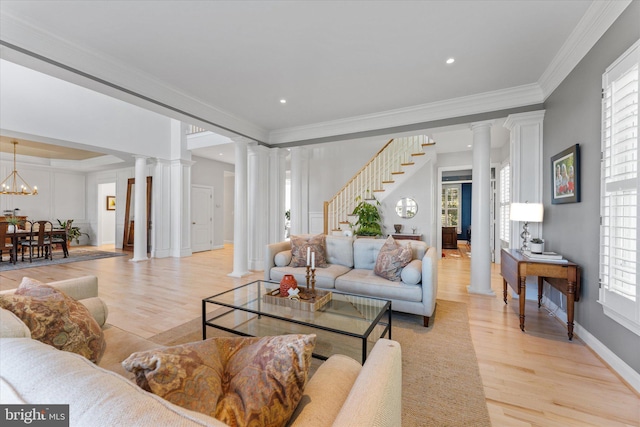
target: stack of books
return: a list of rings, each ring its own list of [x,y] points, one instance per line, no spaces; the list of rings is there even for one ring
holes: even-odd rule
[[[558,254],[559,253],[551,252],[533,253],[529,251],[522,251],[522,255],[526,258],[530,259],[533,261],[540,261],[562,263],[567,263],[569,260],[563,259],[562,255]]]

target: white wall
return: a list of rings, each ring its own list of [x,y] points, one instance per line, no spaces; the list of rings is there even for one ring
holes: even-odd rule
[[[214,220],[213,231],[214,235],[213,244],[213,248],[222,247],[227,237],[225,234],[225,212],[224,207],[229,208],[226,204],[225,195],[225,172],[234,172],[234,166],[229,164],[194,156],[193,159],[195,162],[191,168],[191,185],[199,185],[212,186],[214,189],[214,209],[213,216]],[[233,209],[233,203],[230,208]]]
[[[130,153],[168,159],[170,155],[170,119],[155,113],[110,97],[29,69],[4,60],[0,60],[0,124],[3,134],[17,133],[27,135],[34,140],[44,142],[51,139],[70,142],[69,145],[79,148],[101,147],[103,152]]]
[[[98,184],[98,228],[97,245],[115,244],[116,226],[116,210],[107,210],[106,200],[107,196],[116,196],[116,182],[111,182],[113,183]]]

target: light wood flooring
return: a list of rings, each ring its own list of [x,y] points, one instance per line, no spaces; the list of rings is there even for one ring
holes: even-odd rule
[[[470,264],[465,248],[461,247],[461,257],[445,257],[439,261],[439,299],[463,302],[467,304],[472,338],[493,426],[640,426],[640,397],[627,385],[576,336],[572,342],[567,340],[565,326],[544,309],[538,310],[534,302],[527,306],[526,333],[520,331],[516,303],[510,300],[507,306],[502,300],[502,281],[498,266],[492,266],[492,287],[497,297],[469,295],[465,289],[470,280]],[[232,246],[227,244],[224,249],[196,254],[182,259],[168,258],[135,263],[129,261],[128,256],[6,272],[0,272],[0,290],[15,288],[24,275],[43,281],[61,280],[91,273],[99,277],[100,295],[109,307],[109,323],[146,338],[196,318],[200,315],[202,298],[264,276],[260,271],[240,279],[228,277],[233,265]]]

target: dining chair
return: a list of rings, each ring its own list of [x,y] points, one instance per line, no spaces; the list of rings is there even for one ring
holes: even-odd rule
[[[52,244],[59,244],[62,246],[64,258],[66,258],[69,256],[68,247],[68,240],[69,232],[72,226],[73,221],[74,220],[70,219],[65,222],[64,234],[54,234],[52,238]]]
[[[34,246],[37,250],[37,256],[40,257],[40,249],[45,258],[53,259],[52,254],[52,237],[53,227],[51,221],[41,220],[42,221],[31,222],[31,228],[30,239],[21,240],[22,255],[22,259],[24,262],[24,254],[25,248],[29,248],[29,262],[32,262],[33,256],[33,252]]]
[[[5,251],[8,251],[9,255],[9,262],[16,263],[17,253],[13,244],[14,240],[11,235],[8,231],[9,223],[7,222],[0,222],[0,262],[2,262],[2,257]]]

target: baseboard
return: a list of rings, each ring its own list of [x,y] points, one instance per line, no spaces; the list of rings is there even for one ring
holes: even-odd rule
[[[212,250],[213,248],[213,250],[224,249],[224,245],[214,245],[216,246],[213,246]]]
[[[640,374],[633,369],[602,343],[578,323],[574,321],[574,333],[607,364],[631,387],[638,393],[640,393]],[[558,306],[543,295],[542,303],[545,307],[548,310],[566,327],[567,318],[565,312],[561,310]]]

